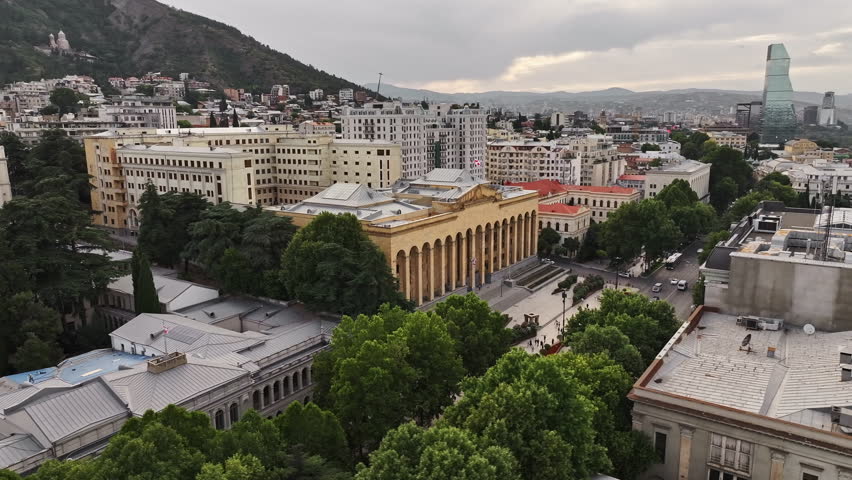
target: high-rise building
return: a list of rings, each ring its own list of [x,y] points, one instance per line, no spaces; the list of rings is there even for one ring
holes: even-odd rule
[[[792,101],[793,91],[789,76],[790,57],[783,44],[772,44],[768,46],[764,89],[763,94],[763,108],[761,126],[761,143],[781,144],[794,137],[796,125],[796,117]]]
[[[830,91],[825,93],[819,115],[819,125],[824,126],[836,125],[835,98],[835,93]]]
[[[803,124],[808,125],[815,125],[818,123],[819,115],[819,107],[815,105],[811,106],[804,107],[803,118]]]
[[[746,103],[738,103],[736,109],[736,123],[738,127],[744,128],[748,128],[756,132],[759,129],[763,103],[760,101],[753,101]]]

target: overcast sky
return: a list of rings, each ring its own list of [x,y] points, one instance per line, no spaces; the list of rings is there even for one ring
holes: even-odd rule
[[[754,90],[762,89],[767,44],[783,42],[792,58],[791,79],[796,91],[852,93],[852,0],[527,0],[334,0],[326,2],[282,0],[161,0],[168,4],[233,25],[252,37],[300,60],[359,83],[375,82],[379,71],[385,74],[383,81],[400,86],[448,92],[475,92],[491,90],[539,91],[582,91],[621,87],[639,91],[697,87]]]

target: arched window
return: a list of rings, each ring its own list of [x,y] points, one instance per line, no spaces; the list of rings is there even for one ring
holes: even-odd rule
[[[253,407],[255,410],[259,410],[263,407],[261,405],[260,392],[256,389],[253,393]]]
[[[214,418],[215,428],[218,430],[223,430],[225,427],[225,421],[224,412],[220,409],[215,412]]]
[[[271,402],[270,392],[270,388],[269,385],[268,385],[263,388],[263,405],[266,406],[270,404]]]
[[[283,395],[286,396],[290,394],[291,393],[290,388],[290,377],[286,375],[283,379],[282,383],[283,387]]]
[[[557,232],[560,231],[560,225],[557,221],[555,224],[555,229]]]
[[[232,403],[230,406],[229,410],[230,416],[230,421],[231,425],[232,425],[239,421],[239,408],[237,404],[238,403]]]
[[[606,205],[608,209],[610,206],[610,200],[607,200],[607,204]]]
[[[298,390],[299,390],[299,376],[298,372],[297,372],[293,374],[292,379],[293,390],[294,392]]]
[[[551,223],[549,220],[547,223],[547,228],[551,228]]]
[[[301,383],[303,388],[307,387],[309,385],[308,376],[308,369],[306,368],[302,370],[302,379]]]
[[[278,401],[280,398],[280,382],[276,380],[273,384],[273,401]]]

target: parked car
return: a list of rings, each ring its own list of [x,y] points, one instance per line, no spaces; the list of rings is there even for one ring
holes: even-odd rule
[[[670,281],[670,284],[673,285],[677,285],[679,281],[680,280],[676,278],[672,278]]]
[[[677,285],[678,290],[682,291],[686,291],[688,286],[688,283],[684,280],[680,280]]]
[[[661,292],[663,284],[661,283],[655,283],[651,290],[652,290],[653,293],[657,293]]]
[[[659,296],[655,296],[650,300],[653,301],[659,301],[660,299],[660,297]]]
[[[618,271],[618,276],[622,277],[623,278],[632,278],[632,274],[628,271],[620,271],[619,273]]]

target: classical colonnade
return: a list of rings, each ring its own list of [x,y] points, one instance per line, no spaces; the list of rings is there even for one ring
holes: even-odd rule
[[[538,221],[536,212],[527,212],[497,221],[483,223],[441,238],[428,240],[422,244],[399,250],[395,257],[396,270],[400,281],[400,287],[406,297],[419,305],[432,300],[460,287],[482,285],[487,275],[509,266],[536,253],[538,233]]]

